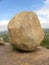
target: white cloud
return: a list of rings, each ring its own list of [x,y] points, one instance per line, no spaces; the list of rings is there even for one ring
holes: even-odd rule
[[[45,23],[46,21],[44,20],[46,19],[39,16],[38,17],[40,21],[40,23]]]
[[[37,14],[39,18],[42,28],[49,28],[49,0],[45,0],[42,7],[34,12],[38,13]],[[0,31],[2,31],[7,30],[7,25],[9,21],[10,20],[4,20],[0,21]]]
[[[46,19],[39,16],[38,19],[39,17],[40,23],[42,28],[49,28],[49,20],[47,18],[47,21],[45,20]]]
[[[44,28],[49,28],[49,23],[41,23],[41,27]]]
[[[39,9],[34,12],[36,12],[38,16],[42,27],[45,28],[49,28],[49,0],[45,0],[43,6]]]
[[[0,31],[4,31],[7,30],[7,25],[9,21],[7,20],[4,20],[0,21]]]
[[[37,14],[44,15],[48,15],[49,13],[49,0],[45,0],[42,7],[36,11]]]
[[[45,2],[44,3],[48,5],[49,4],[49,0],[45,0]]]

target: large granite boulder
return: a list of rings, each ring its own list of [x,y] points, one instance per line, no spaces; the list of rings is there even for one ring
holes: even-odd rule
[[[38,47],[36,46],[40,46],[39,45],[42,41],[44,37],[44,33],[42,29],[41,30],[41,26],[37,16],[34,12],[30,12],[24,11],[26,12],[22,12],[18,14],[14,17],[12,18],[8,25],[8,28],[10,36],[10,43],[15,47],[19,49],[29,51],[34,50]]]

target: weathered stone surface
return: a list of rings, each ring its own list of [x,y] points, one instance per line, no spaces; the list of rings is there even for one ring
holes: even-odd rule
[[[29,52],[24,52],[16,50],[17,51],[12,51],[12,46],[9,44],[10,45],[0,46],[0,65],[49,65],[49,50],[40,46],[38,46],[38,47],[35,51]],[[6,43],[5,42],[5,44],[6,44]]]
[[[9,35],[10,33],[10,43],[16,47],[16,48],[28,51],[36,49],[39,44],[40,44],[44,37],[44,33],[42,29],[41,28],[40,23],[37,16],[34,12],[22,12],[16,15],[16,16],[12,18],[8,25]]]
[[[4,41],[3,38],[0,38],[0,45],[4,45]]]

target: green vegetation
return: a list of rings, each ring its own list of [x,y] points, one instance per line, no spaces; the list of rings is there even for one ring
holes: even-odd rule
[[[5,42],[9,42],[9,35],[7,31],[2,31],[4,32],[0,32],[0,38],[3,38]]]
[[[44,39],[40,45],[45,47],[49,49],[49,29],[44,29],[45,34],[45,38]],[[5,42],[9,42],[9,35],[7,31],[2,31],[4,32],[0,32],[0,38],[3,38]]]
[[[49,48],[49,29],[44,29],[45,35],[45,37],[41,44],[41,46],[43,46],[47,48],[48,50]]]

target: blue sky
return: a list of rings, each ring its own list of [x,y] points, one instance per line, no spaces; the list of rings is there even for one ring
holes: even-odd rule
[[[10,19],[18,13],[22,11],[34,11],[37,15],[40,21],[42,27],[45,28],[49,28],[49,0],[0,0],[0,31],[5,30],[7,29],[7,25]]]
[[[21,11],[27,10],[31,11],[29,10],[33,11],[38,9],[44,4],[43,1],[45,0],[1,0],[0,3],[0,20],[7,19],[7,20],[14,16],[15,15],[17,15],[15,14]]]

